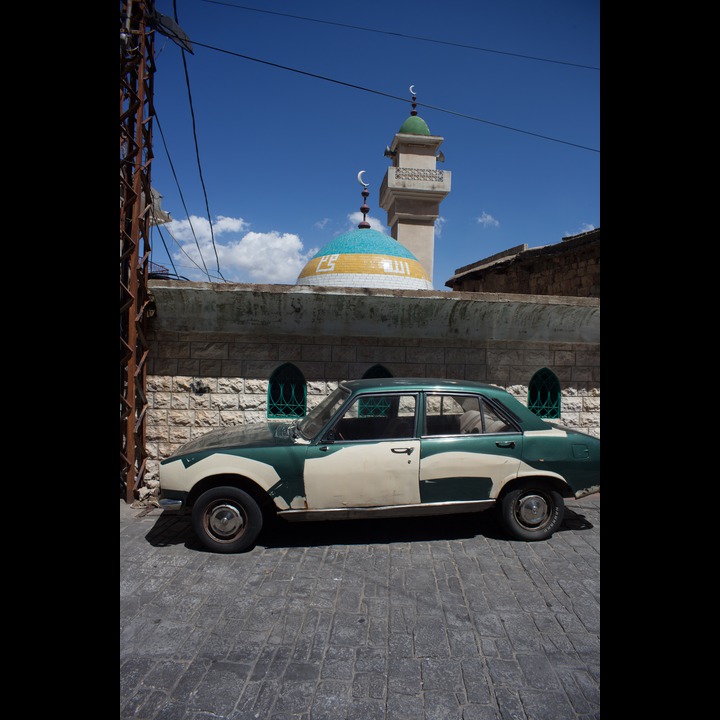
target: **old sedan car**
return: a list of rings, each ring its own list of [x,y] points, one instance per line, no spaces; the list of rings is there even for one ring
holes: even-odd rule
[[[492,385],[467,381],[389,378],[344,381],[302,419],[219,428],[191,441],[160,463],[160,506],[190,511],[194,530],[207,548],[224,554],[250,549],[268,518],[274,516],[290,521],[425,516],[495,509],[509,537],[526,541],[548,539],[564,520],[564,498],[579,498],[599,491],[599,439],[542,420],[506,391]]]

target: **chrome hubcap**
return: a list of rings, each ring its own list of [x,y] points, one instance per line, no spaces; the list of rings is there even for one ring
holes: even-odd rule
[[[235,536],[240,529],[244,526],[244,519],[237,507],[229,504],[222,504],[214,507],[209,514],[208,519],[208,526],[212,533],[218,537],[223,538],[229,538]]]
[[[525,525],[534,527],[539,525],[547,518],[549,510],[547,502],[542,496],[534,494],[522,497],[518,502],[517,515],[518,519]]]

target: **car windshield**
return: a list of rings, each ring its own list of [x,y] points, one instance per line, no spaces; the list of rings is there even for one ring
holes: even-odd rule
[[[335,414],[339,408],[346,400],[350,393],[346,388],[338,387],[303,418],[297,424],[297,429],[306,439],[310,439],[314,438]]]

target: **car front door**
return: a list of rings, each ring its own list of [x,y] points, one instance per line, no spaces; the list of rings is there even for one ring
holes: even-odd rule
[[[333,425],[323,442],[309,446],[304,467],[304,481],[308,510],[338,508],[390,506],[419,503],[420,440],[416,438],[417,394],[387,394],[363,395],[356,399]]]

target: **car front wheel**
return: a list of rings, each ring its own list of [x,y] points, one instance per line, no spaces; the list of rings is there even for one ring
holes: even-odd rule
[[[549,538],[560,526],[564,518],[565,508],[563,498],[558,492],[535,485],[526,485],[507,493],[500,501],[500,514],[503,525],[510,535],[517,539],[528,541],[544,540]]]
[[[217,553],[237,553],[248,549],[256,540],[262,528],[263,522],[262,513],[256,501],[246,492],[234,487],[217,487],[204,492],[195,502],[192,512],[192,522],[195,532],[205,547]]]

